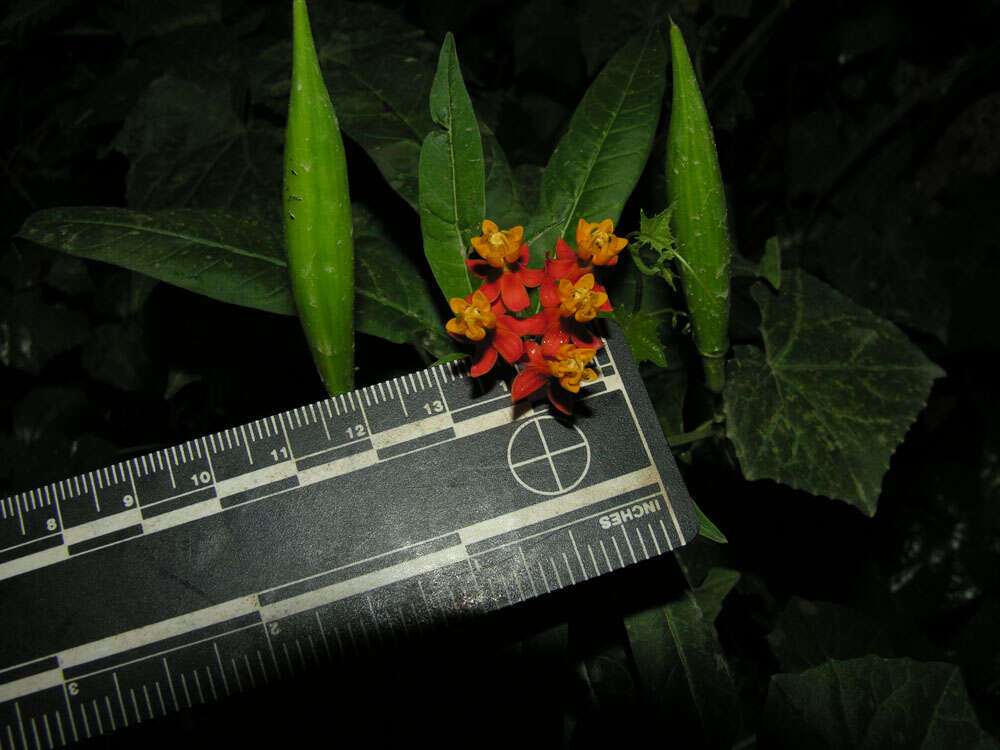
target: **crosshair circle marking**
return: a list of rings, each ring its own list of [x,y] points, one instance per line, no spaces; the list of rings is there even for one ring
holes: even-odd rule
[[[557,495],[574,489],[588,473],[591,460],[591,452],[589,442],[578,427],[571,425],[572,433],[559,435],[563,444],[569,436],[569,443],[553,448],[546,439],[546,430],[552,438],[557,435],[554,429],[566,431],[562,424],[550,416],[541,416],[532,419],[519,426],[510,439],[507,450],[507,462],[516,481],[524,488],[534,493],[544,495]],[[516,449],[520,460],[513,458]],[[554,481],[555,490],[542,485],[552,486]],[[550,421],[551,425],[543,424]]]

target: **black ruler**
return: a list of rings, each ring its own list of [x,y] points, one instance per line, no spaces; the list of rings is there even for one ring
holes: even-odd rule
[[[58,747],[261,686],[327,661],[340,659],[554,591],[666,553],[693,539],[699,522],[620,329],[610,324],[596,363],[602,377],[580,391],[574,419],[562,419],[543,402],[513,405],[505,382],[472,380],[463,362],[441,365],[66,479],[0,501],[0,750]]]

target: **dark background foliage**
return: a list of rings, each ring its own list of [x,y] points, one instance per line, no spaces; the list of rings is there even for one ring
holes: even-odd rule
[[[933,386],[928,405],[893,457],[874,519],[852,507],[768,481],[746,482],[728,445],[706,440],[680,455],[692,495],[730,540],[724,548],[701,539],[678,556],[690,578],[701,579],[712,565],[741,572],[715,623],[740,699],[739,747],[766,746],[778,716],[764,710],[771,675],[870,654],[958,664],[980,723],[995,736],[1000,728],[1000,656],[995,644],[1000,603],[1000,410],[995,302],[1000,260],[996,206],[1000,204],[1000,5],[995,1],[941,5],[932,14],[895,2],[772,3],[753,0],[681,0],[668,8],[685,32],[713,120],[737,250],[754,260],[777,233],[786,266],[805,268],[865,307],[894,322],[947,374]],[[129,272],[13,240],[0,247],[0,496],[323,397],[296,319],[225,305]],[[10,238],[36,209],[72,205],[226,206],[225,184],[200,183],[194,193],[172,194],[170,180],[145,184],[129,172],[156,155],[150,138],[186,156],[174,170],[200,163],[198,134],[171,132],[171,113],[144,108],[150,86],[186,82],[234,105],[246,153],[281,148],[282,117],[250,95],[277,65],[257,54],[289,33],[285,2],[83,2],[13,2],[0,24],[0,232]],[[678,561],[668,557],[491,620],[461,641],[347,675],[327,675],[115,740],[179,742],[240,732],[247,738],[283,737],[270,715],[307,727],[330,715],[339,735],[354,719],[335,712],[350,681],[356,711],[369,701],[400,711],[399,737],[429,738],[465,727],[534,744],[588,745],[642,735],[667,743],[678,720],[654,696],[626,640],[621,615],[680,595]],[[386,3],[427,36],[411,43],[435,46],[452,30],[473,104],[503,146],[522,184],[531,186],[595,72],[644,20],[642,3],[441,1]],[[347,140],[352,197],[381,219],[392,237],[424,271],[417,214],[384,181],[364,149]],[[358,386],[423,366],[413,347],[358,335]],[[662,136],[619,225],[626,232],[664,204]],[[259,173],[251,155],[236,209],[279,210],[277,176]],[[737,293],[732,334],[737,343],[756,340],[759,314],[747,295]]]

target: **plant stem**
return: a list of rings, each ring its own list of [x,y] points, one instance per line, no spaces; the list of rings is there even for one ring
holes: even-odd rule
[[[667,438],[670,445],[675,448],[680,445],[684,445],[699,441],[716,435],[717,429],[715,420],[711,420],[690,431],[669,436]]]

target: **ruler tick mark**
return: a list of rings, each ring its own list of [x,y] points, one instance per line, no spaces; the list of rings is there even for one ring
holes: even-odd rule
[[[112,674],[113,681],[116,693],[122,712],[123,721],[125,726],[128,726],[127,716],[118,678],[117,673],[113,671]],[[109,703],[109,713],[111,711]]]
[[[537,564],[543,581],[546,587],[547,592],[551,592],[551,587],[549,583],[545,574],[544,569],[540,561]]]
[[[649,560],[649,555],[644,539],[641,535],[640,530],[636,527],[635,532],[639,541],[646,559]]]
[[[162,661],[165,671],[170,691],[176,710],[180,708],[167,661],[163,656]]]
[[[180,679],[186,700],[188,707],[193,707],[193,701],[192,703],[190,692],[188,688],[186,679],[184,673],[179,673]]]
[[[105,695],[105,705],[108,712],[109,719],[111,726],[111,732],[116,731],[117,728],[109,696]]]
[[[86,737],[89,739],[92,735],[89,724],[86,714],[85,707],[82,703],[79,706],[80,713],[83,720]]]
[[[58,710],[56,710],[55,715],[57,727],[58,732],[60,736],[60,741],[63,745],[67,744],[65,733],[62,724],[61,717]],[[76,737],[75,732],[75,725],[71,725],[73,728],[74,733],[74,737]],[[70,715],[70,719],[72,723],[72,716]]]
[[[46,734],[48,744],[49,748],[53,748],[54,744],[53,737],[51,732],[50,725],[48,720],[47,713],[43,713],[42,716],[43,724]]]
[[[625,566],[624,559],[618,544],[616,537],[612,536],[611,540],[612,540],[616,552],[621,565],[623,567]],[[603,548],[603,542],[602,545]]]
[[[242,681],[239,675],[238,667],[236,663],[235,658],[230,659],[232,666],[237,685],[238,693],[243,693],[243,688]]]
[[[596,575],[600,575],[599,567],[592,547],[588,542],[587,546],[588,550]]]
[[[244,659],[248,673],[249,678],[251,683],[251,688],[255,688],[256,684],[255,679],[253,675],[252,667],[249,660],[248,655],[244,654]],[[261,660],[262,668],[264,663]],[[259,650],[258,655],[259,657]]]
[[[34,717],[30,717],[30,722],[35,743],[37,750],[41,750],[41,744],[36,722]]]
[[[150,719],[154,718],[155,716],[149,693],[147,686],[144,683],[142,689],[143,693]],[[159,688],[158,682],[154,681],[154,684]],[[165,708],[164,711],[165,714]]]
[[[564,564],[565,564],[570,577],[571,583],[574,584],[576,583],[574,575],[570,566],[568,557],[566,553],[562,551],[562,556],[564,560]]]
[[[103,723],[100,717],[99,708],[96,699],[92,699],[91,703],[94,713],[98,728],[98,734],[104,735],[104,730]]]
[[[526,559],[524,551],[522,546],[517,547],[523,564],[528,577],[534,597],[538,595],[533,578],[530,571],[530,568]]]
[[[230,690],[222,662],[217,643],[213,641],[213,648],[222,679],[225,691],[227,696],[230,695]]]
[[[205,666],[207,676],[209,683],[211,692],[214,700],[218,700],[218,694],[214,682],[210,666]]]
[[[153,682],[156,687],[158,698],[164,716],[167,714],[167,710],[162,691],[158,680]]]
[[[656,537],[651,523],[646,523],[651,537],[655,546],[658,555],[662,554],[662,550]]]
[[[573,535],[572,530],[569,530],[569,536],[571,541],[583,574],[584,579],[588,577],[582,557],[576,541]],[[595,576],[596,574],[596,565],[595,567]]]
[[[630,552],[630,554],[633,560],[633,564],[637,562],[637,558],[635,554],[634,549],[630,540],[624,528],[622,528],[622,533]],[[616,547],[617,549],[617,542]]]
[[[563,585],[558,570],[554,562],[550,556],[549,560],[556,577],[558,587],[562,589]]]
[[[403,397],[401,392],[399,392],[399,384],[397,379],[396,384],[397,392],[400,396],[399,401],[404,413],[404,417],[408,417],[408,411]],[[404,385],[405,387],[405,380]]]
[[[141,723],[142,718],[137,699],[133,688],[129,688],[130,697],[132,702],[134,711],[136,718],[137,723]]]
[[[668,549],[673,549],[672,543],[663,520],[661,518],[659,522],[662,528],[665,538],[668,545]]]

